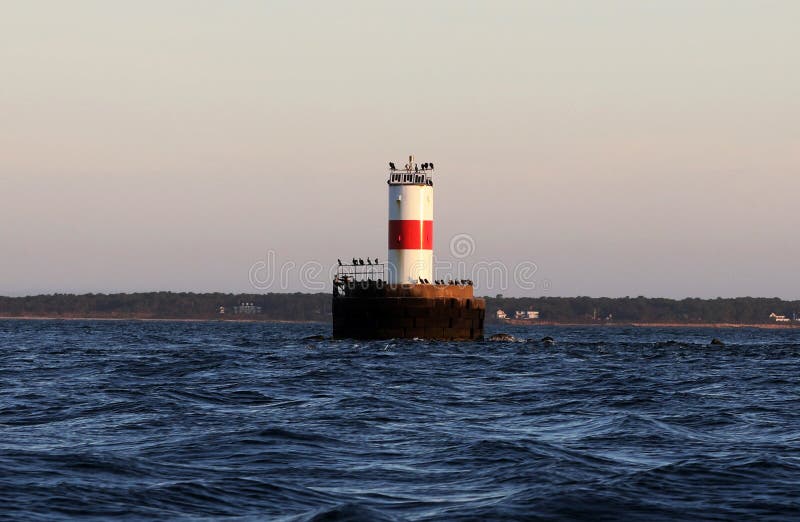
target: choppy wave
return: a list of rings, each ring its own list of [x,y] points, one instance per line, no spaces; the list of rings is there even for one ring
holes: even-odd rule
[[[553,346],[538,342],[450,343],[419,341],[331,341],[325,325],[58,321],[1,321],[0,326],[0,516],[15,520],[83,518],[173,519],[178,518],[312,520],[551,520],[555,519],[632,520],[791,520],[800,517],[800,335],[791,331],[599,328],[515,328],[510,332],[518,339],[555,338]],[[713,336],[724,341],[724,346],[708,345]]]

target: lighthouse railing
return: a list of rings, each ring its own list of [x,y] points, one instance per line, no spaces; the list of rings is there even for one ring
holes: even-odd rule
[[[384,263],[360,264],[344,264],[339,266],[337,272],[337,279],[342,282],[353,281],[357,282],[362,281],[386,281],[386,267]]]

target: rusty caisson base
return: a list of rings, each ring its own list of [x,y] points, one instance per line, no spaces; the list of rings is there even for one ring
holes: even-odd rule
[[[405,338],[418,338],[442,340],[482,340],[485,314],[485,300],[473,297],[473,286],[420,284],[408,285],[390,285],[371,282],[351,282],[344,286],[343,291],[334,290],[333,303],[333,338],[374,339]]]

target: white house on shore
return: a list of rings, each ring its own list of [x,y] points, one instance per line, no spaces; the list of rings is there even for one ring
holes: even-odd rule
[[[540,318],[540,314],[538,311],[534,311],[516,311],[513,318],[517,320],[531,320]],[[496,315],[497,319],[504,320],[510,319],[506,312],[502,310],[497,310]]]
[[[774,320],[776,322],[781,323],[790,322],[790,319],[783,315],[778,315],[774,313],[771,313],[769,317],[769,318]]]

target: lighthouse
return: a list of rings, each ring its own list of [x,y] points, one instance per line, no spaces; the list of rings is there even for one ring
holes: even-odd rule
[[[382,263],[375,257],[358,255],[352,256],[352,263],[344,263],[339,258],[337,272],[333,282],[333,334],[335,338],[371,339],[412,338],[443,340],[482,340],[485,314],[485,300],[474,296],[472,281],[463,280],[455,281],[445,275],[447,282],[435,278],[433,255],[433,220],[434,166],[432,162],[417,163],[412,155],[408,157],[408,162],[398,168],[394,162],[389,162],[388,185],[388,254],[386,263]],[[351,254],[343,257],[351,260]]]
[[[409,156],[409,160],[401,171],[390,167],[388,186],[388,216],[388,280],[390,284],[416,283],[434,280],[433,273],[433,163],[416,164],[413,156]]]

